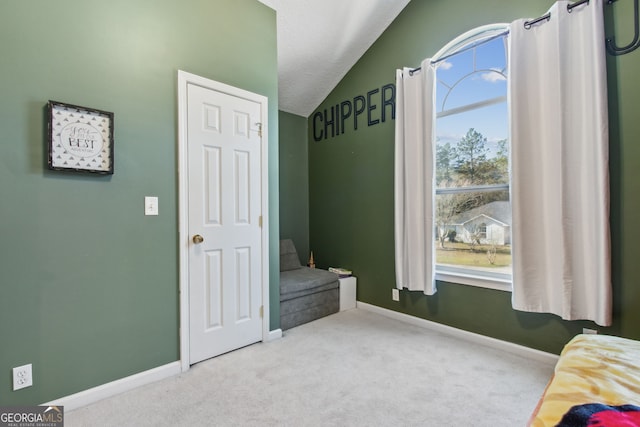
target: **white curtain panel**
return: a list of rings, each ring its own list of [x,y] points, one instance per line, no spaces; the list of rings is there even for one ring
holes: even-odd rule
[[[592,0],[568,12],[568,1],[557,1],[550,10],[550,19],[524,29],[524,19],[513,22],[510,29],[509,88],[511,122],[513,238],[513,308],[524,311],[554,313],[567,320],[588,319],[604,326],[611,324],[611,287],[609,213],[608,136],[607,95],[602,0]]]
[[[433,223],[434,213],[434,94],[435,72],[428,58],[422,62],[420,71],[413,73],[407,68],[396,72],[395,170],[395,248],[396,288],[407,288],[413,291],[421,291],[428,295],[436,293],[434,276],[435,266],[434,233]]]

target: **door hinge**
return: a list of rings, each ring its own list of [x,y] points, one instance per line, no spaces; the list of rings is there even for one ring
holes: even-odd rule
[[[263,318],[264,316],[264,307],[262,304],[260,307],[259,313],[260,311],[259,315],[260,313],[260,318]]]
[[[263,226],[263,218],[261,214],[259,217],[259,227],[262,228]]]
[[[259,137],[262,137],[262,123],[256,123],[256,124],[258,127],[258,133]]]

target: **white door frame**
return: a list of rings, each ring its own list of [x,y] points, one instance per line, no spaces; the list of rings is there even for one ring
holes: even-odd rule
[[[262,275],[261,279],[262,295],[262,341],[269,341],[269,253],[268,186],[268,98],[254,93],[179,70],[178,75],[178,165],[179,195],[179,280],[180,302],[180,352],[181,368],[183,372],[188,370],[190,366],[189,327],[189,265],[188,261],[190,241],[188,230],[189,207],[188,202],[187,109],[187,85],[191,84],[255,102],[261,104],[261,130],[262,134],[261,153],[261,199],[262,221],[261,233],[262,247]]]

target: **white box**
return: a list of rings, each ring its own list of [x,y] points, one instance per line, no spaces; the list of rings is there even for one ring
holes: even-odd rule
[[[350,276],[352,277],[341,278],[339,279],[340,287],[340,311],[356,308],[356,293],[357,281],[356,277]]]

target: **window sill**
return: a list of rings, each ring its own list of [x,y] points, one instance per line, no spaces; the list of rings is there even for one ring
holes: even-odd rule
[[[453,269],[450,270],[442,267],[437,267],[435,277],[436,281],[442,281],[450,283],[466,285],[498,290],[507,292],[511,292],[512,286],[510,275],[499,275],[489,277],[482,275],[474,274],[468,271],[456,271]]]

